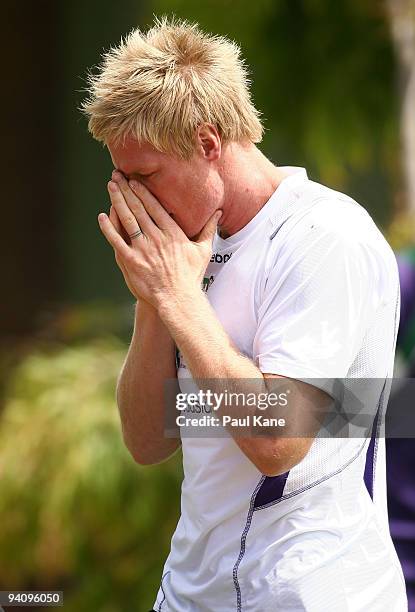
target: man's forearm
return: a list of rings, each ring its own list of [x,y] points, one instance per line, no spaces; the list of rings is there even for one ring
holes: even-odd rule
[[[242,355],[222,326],[204,293],[200,290],[173,300],[165,300],[159,307],[158,311],[161,319],[179,348],[194,379],[212,379],[216,378],[231,379],[263,379],[262,373],[249,358]]]
[[[263,374],[250,359],[241,354],[231,340],[217,318],[213,309],[202,291],[181,296],[174,302],[167,300],[160,304],[159,314],[182,353],[184,360],[199,388],[211,388],[221,391],[223,383],[233,388],[237,393],[254,387],[257,392],[263,382],[262,390],[266,390]],[[280,468],[283,473],[287,468],[284,458],[277,457],[285,443],[283,440],[277,454],[275,441],[270,438],[238,437],[234,434],[234,430],[229,430],[238,445],[251,461],[264,473],[270,473]],[[221,379],[217,388],[213,379]],[[250,408],[245,406],[245,414],[249,413]],[[252,415],[255,411],[255,407],[251,407]]]
[[[164,388],[166,379],[172,379],[176,377],[174,342],[165,326],[152,306],[143,301],[137,303],[133,336],[128,353],[119,377],[117,387],[117,400],[125,443],[137,462],[144,464],[156,463],[168,457],[180,444],[180,440],[164,438],[165,408]]]

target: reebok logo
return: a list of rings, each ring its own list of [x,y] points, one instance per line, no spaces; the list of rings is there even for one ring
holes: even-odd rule
[[[232,254],[232,252],[224,255],[217,253],[216,253],[211,256],[210,262],[213,263],[225,263],[231,258]]]

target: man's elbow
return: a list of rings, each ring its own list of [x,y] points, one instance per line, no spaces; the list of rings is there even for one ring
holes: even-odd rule
[[[148,466],[156,464],[159,462],[159,458],[152,450],[139,445],[135,442],[133,445],[124,435],[124,443],[131,456],[136,463],[141,466]]]
[[[156,444],[152,445],[140,445],[136,443],[133,444],[124,437],[124,443],[130,454],[136,463],[141,466],[150,466],[159,464],[169,459],[176,451],[180,445],[180,441],[175,440],[171,440],[169,444],[165,445],[161,448]]]
[[[251,459],[259,471],[264,475],[270,477],[278,476],[287,472],[300,463],[306,456],[312,444],[312,439],[279,439],[277,440],[269,440],[264,444],[263,442],[257,452]]]
[[[158,463],[153,457],[147,454],[140,449],[132,448],[126,445],[127,448],[131,456],[136,463],[141,466],[147,466],[154,465]]]
[[[299,463],[300,463],[301,459],[295,462],[288,462],[284,464],[278,463],[279,464],[268,463],[264,463],[256,466],[261,473],[262,474],[268,477],[275,477],[283,474],[289,471]]]
[[[262,474],[269,477],[273,477],[278,476],[285,473],[290,470],[302,460],[302,458],[290,458],[290,460],[283,460],[280,458],[276,459],[273,457],[267,457],[259,459],[255,460],[255,465]]]

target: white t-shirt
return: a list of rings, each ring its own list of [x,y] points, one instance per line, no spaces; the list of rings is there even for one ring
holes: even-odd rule
[[[402,612],[408,609],[402,572],[389,532],[386,501],[385,443],[376,427],[372,439],[316,437],[306,457],[288,473],[275,477],[264,477],[230,437],[182,437],[184,475],[181,503],[181,516],[172,539],[154,609],[161,612],[260,612],[291,611],[324,612]],[[205,274],[204,288],[219,320],[241,353],[250,358],[261,371],[299,379],[364,378],[385,381],[392,373],[399,314],[399,283],[395,256],[368,213],[351,198],[308,179],[305,168],[282,167],[288,175],[256,216],[243,228],[227,239],[215,235],[212,258]],[[182,390],[188,393],[191,374],[180,355],[178,378]],[[385,411],[388,392],[376,393],[376,409]]]

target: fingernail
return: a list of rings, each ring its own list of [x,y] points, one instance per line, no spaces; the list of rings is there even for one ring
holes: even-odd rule
[[[107,217],[108,216],[104,213],[100,213],[98,216],[98,221],[104,221]]]
[[[108,183],[108,187],[111,191],[115,192],[117,190],[117,186],[115,182],[111,181]]]

